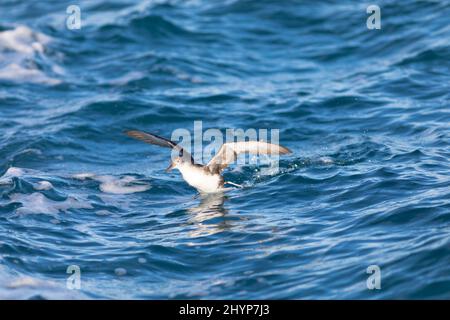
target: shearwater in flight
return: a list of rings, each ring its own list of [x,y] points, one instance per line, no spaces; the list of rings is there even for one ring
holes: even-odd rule
[[[173,159],[166,171],[167,172],[175,168],[179,170],[184,180],[191,186],[195,188],[201,193],[212,193],[225,191],[224,184],[240,186],[231,182],[225,182],[221,173],[226,167],[237,159],[237,155],[242,153],[259,154],[267,154],[271,155],[292,153],[290,150],[282,146],[261,141],[245,141],[224,143],[214,157],[205,165],[195,163],[190,153],[189,153],[176,143],[165,138],[153,134],[135,130],[125,131],[125,134],[131,137],[153,145],[174,149],[178,152],[178,156]]]

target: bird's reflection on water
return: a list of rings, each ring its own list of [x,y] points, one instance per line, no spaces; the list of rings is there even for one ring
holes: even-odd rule
[[[188,223],[194,225],[195,229],[189,233],[189,237],[201,237],[215,234],[227,230],[233,225],[225,218],[228,211],[224,206],[224,202],[228,199],[223,193],[214,193],[216,194],[199,195],[200,202],[198,205],[188,208],[187,210],[190,216]]]

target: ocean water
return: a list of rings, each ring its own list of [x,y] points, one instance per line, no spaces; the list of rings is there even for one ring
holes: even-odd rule
[[[176,0],[92,0],[76,1],[81,11],[81,30],[67,27],[69,1],[2,0],[0,12],[0,298],[30,299],[34,298],[233,299],[450,299],[450,1],[375,1],[381,11],[381,29],[367,29],[368,3],[358,1]],[[202,121],[203,128],[279,129],[279,141],[294,152],[280,160],[279,169],[263,174],[259,165],[232,165],[224,178],[245,186],[222,195],[200,196],[176,172],[165,174],[170,152],[126,137],[122,131],[131,128],[153,132],[169,137],[178,127],[193,131],[194,121]],[[368,289],[371,277],[380,276],[380,289]],[[77,281],[80,268],[79,289],[69,290]],[[369,265],[378,271],[367,273]]]

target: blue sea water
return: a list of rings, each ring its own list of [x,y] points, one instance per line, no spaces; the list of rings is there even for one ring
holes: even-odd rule
[[[85,0],[76,2],[81,10],[81,30],[67,28],[67,8],[73,1],[34,1],[2,0],[0,12],[0,298],[275,299],[450,299],[450,1],[378,1],[371,3],[356,1],[216,0]],[[203,128],[280,129],[280,142],[294,153],[281,159],[279,172],[261,176],[258,166],[231,166],[224,177],[246,187],[228,192],[225,196],[200,197],[177,173],[165,174],[169,152],[126,137],[122,132],[130,127],[169,136],[177,128],[193,129],[194,121],[203,121]],[[368,4],[378,4],[381,10],[381,29],[369,30],[366,25]],[[81,271],[79,291],[67,289],[68,266],[77,265]],[[367,289],[368,266],[380,267],[381,289]]]

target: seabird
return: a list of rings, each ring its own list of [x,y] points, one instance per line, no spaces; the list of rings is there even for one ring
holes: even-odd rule
[[[214,157],[205,165],[195,163],[190,153],[185,150],[176,143],[168,139],[158,136],[154,134],[136,130],[125,131],[125,134],[131,137],[147,143],[173,149],[178,152],[178,156],[173,159],[165,171],[168,172],[175,168],[179,170],[184,180],[191,186],[195,188],[201,193],[212,193],[225,191],[224,185],[228,184],[240,187],[241,186],[231,182],[225,182],[221,173],[226,167],[237,159],[237,155],[242,153],[259,154],[267,154],[271,155],[292,153],[289,149],[282,146],[261,141],[250,141],[232,142],[224,143]]]

